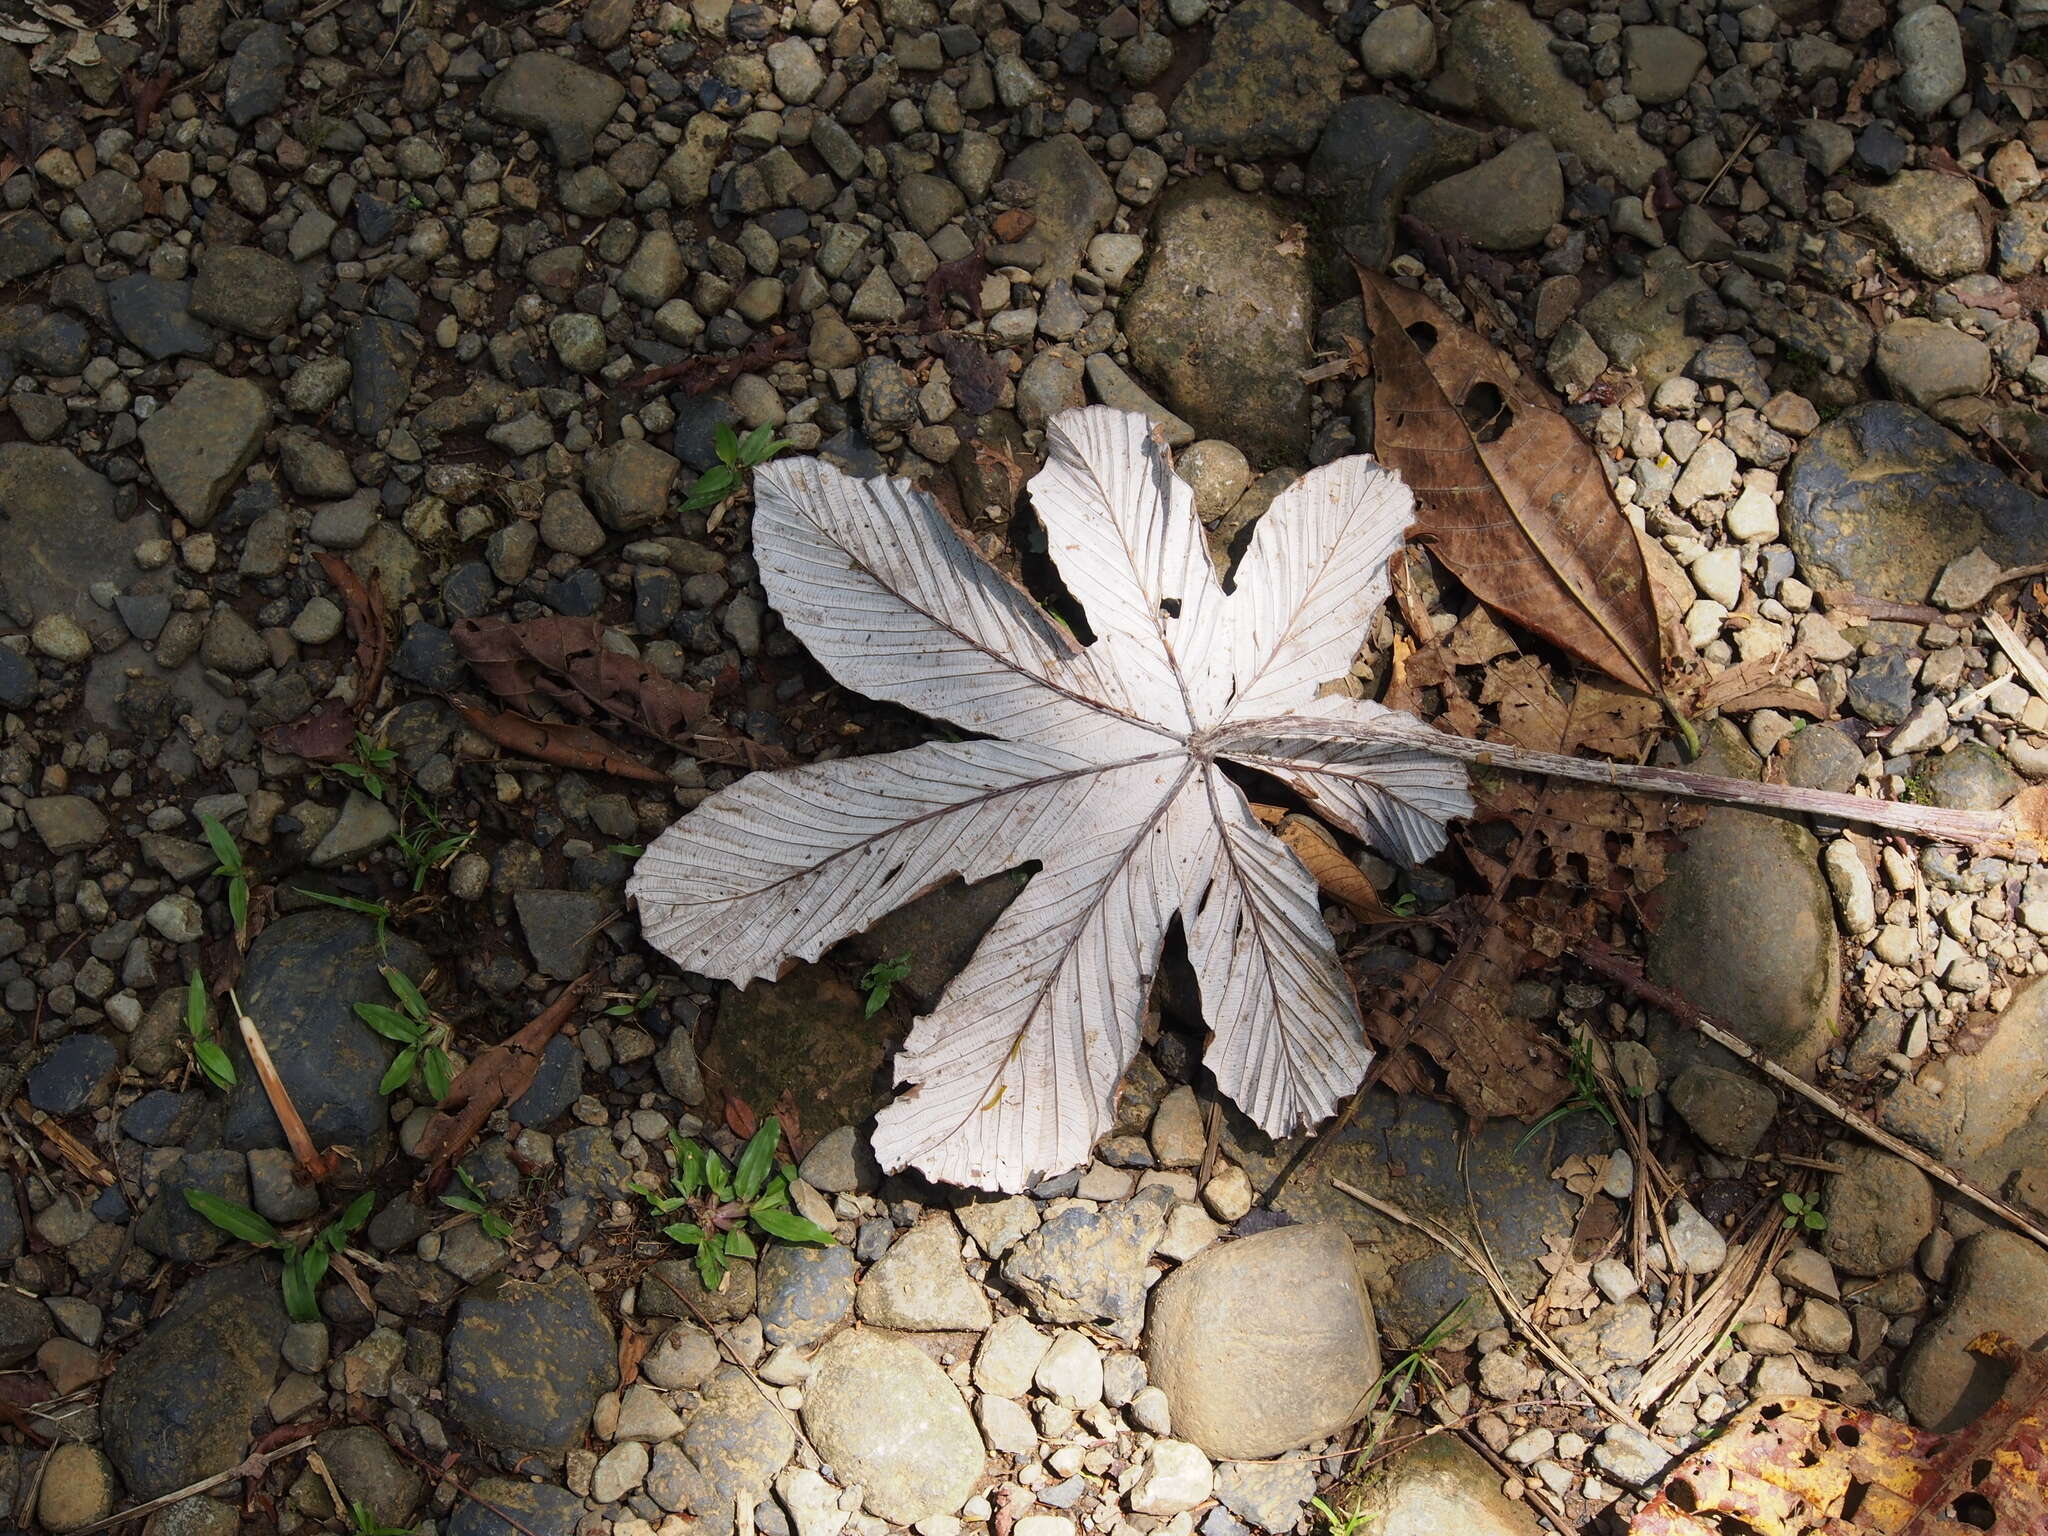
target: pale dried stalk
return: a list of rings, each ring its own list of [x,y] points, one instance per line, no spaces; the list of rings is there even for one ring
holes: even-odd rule
[[[315,1439],[309,1435],[269,1451],[250,1456],[229,1469],[76,1529],[72,1536],[87,1536],[136,1520],[190,1497],[200,1495],[226,1482],[240,1478],[259,1476],[271,1463],[310,1447]]]
[[[1931,839],[1971,845],[1987,842],[2011,831],[1998,813],[1951,810],[1659,767],[1580,758],[1457,736],[1396,716],[1374,721],[1372,733],[1410,742],[1423,749],[1472,764],[1658,794],[1810,815],[1889,828]]]
[[[1393,1204],[1332,1176],[1331,1186],[1378,1212],[1429,1237],[1472,1269],[1489,1289],[1503,1315],[1559,1370],[1568,1376],[1611,1418],[1643,1435],[1666,1452],[1676,1454],[1672,1447],[1585,1375],[1532,1319],[1507,1285],[1488,1255],[1438,1221],[1413,1215]]]
[[[1747,1306],[1756,1289],[1790,1239],[1790,1232],[1779,1224],[1762,1228],[1726,1266],[1656,1349],[1629,1401],[1646,1411],[1682,1388],[1715,1363],[1712,1345]]]
[[[316,1183],[333,1172],[337,1160],[330,1154],[322,1155],[314,1143],[309,1129],[292,1101],[253,1019],[241,1007],[238,996],[230,989],[229,997],[235,1012],[238,1031],[250,1056],[251,1062],[297,1161],[308,1180]]]
[[[1981,615],[1981,621],[2002,650],[2012,662],[2015,669],[2038,697],[2048,700],[2048,665],[2033,653],[2011,623],[1997,613],[1988,610]]]
[[[1908,1161],[1926,1173],[2017,1228],[2043,1248],[2048,1248],[2048,1233],[1995,1194],[1900,1139],[1777,1064],[1680,995],[1651,981],[1601,941],[1588,939],[1571,946],[1571,951],[1596,972],[1681,1020],[1770,1078],[1823,1110],[1881,1148]]]

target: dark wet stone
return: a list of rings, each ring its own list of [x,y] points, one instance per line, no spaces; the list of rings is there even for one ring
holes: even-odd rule
[[[296,269],[285,260],[253,246],[211,246],[202,254],[198,277],[191,290],[191,312],[201,320],[261,341],[283,335],[294,323],[304,291]]]
[[[115,622],[87,597],[91,585],[107,576],[110,560],[162,532],[157,516],[147,512],[124,523],[116,520],[113,486],[65,448],[17,443],[0,444],[0,548],[0,602],[29,622],[50,613],[70,613],[91,630]]]
[[[247,1157],[237,1150],[189,1151],[159,1178],[157,1194],[136,1226],[135,1239],[147,1252],[182,1263],[199,1263],[211,1258],[232,1240],[229,1236],[192,1208],[185,1196],[188,1189],[246,1206],[251,1204]]]
[[[1208,59],[1173,98],[1172,117],[1190,149],[1244,158],[1303,153],[1312,147],[1337,102],[1350,60],[1319,22],[1283,0],[1249,0],[1232,8],[1212,34]]]
[[[734,1322],[754,1311],[757,1292],[756,1266],[752,1261],[740,1260],[729,1263],[720,1290],[706,1291],[693,1263],[682,1259],[657,1261],[641,1278],[638,1293],[638,1310],[645,1315],[683,1319],[705,1318],[713,1322]]]
[[[1873,122],[1863,129],[1857,139],[1854,154],[1860,168],[1884,177],[1892,176],[1904,169],[1909,148],[1895,130],[1882,122]]]
[[[598,1202],[606,1202],[631,1196],[636,1179],[634,1169],[619,1152],[606,1126],[580,1126],[562,1134],[556,1141],[557,1159],[562,1169],[562,1182],[565,1193]]]
[[[596,613],[603,603],[605,594],[602,581],[595,571],[585,567],[572,572],[568,576],[548,581],[543,588],[543,598],[549,607],[565,617],[588,617]]]
[[[2003,566],[2048,561],[2048,504],[1973,455],[1961,439],[1915,409],[1897,402],[1872,402],[1852,408],[1816,432],[1793,460],[1784,483],[1785,533],[1805,576],[1848,585],[1869,596],[1911,602],[1925,602],[1939,574],[1950,562],[1979,546]]]
[[[351,328],[344,344],[344,353],[352,366],[350,393],[355,432],[371,438],[393,424],[403,408],[410,389],[411,374],[418,361],[418,345],[404,327],[378,316],[365,316]]]
[[[27,1073],[27,1095],[32,1106],[47,1113],[70,1115],[104,1100],[120,1064],[120,1054],[113,1042],[97,1034],[84,1033],[67,1036],[51,1048]]]
[[[187,1142],[206,1118],[207,1102],[205,1095],[197,1090],[182,1092],[152,1088],[121,1113],[120,1124],[122,1133],[146,1146],[157,1148],[181,1145]]]
[[[575,1536],[583,1511],[582,1501],[562,1487],[487,1476],[470,1485],[469,1496],[458,1506],[448,1524],[448,1536]]]
[[[153,641],[159,637],[168,622],[172,609],[171,596],[167,593],[118,594],[115,601],[116,610],[131,635],[140,640]]]
[[[41,271],[62,259],[65,245],[60,234],[43,214],[32,208],[0,215],[0,283],[11,283]]]
[[[479,106],[486,117],[547,135],[558,166],[574,166],[589,160],[594,152],[596,137],[626,96],[625,86],[619,80],[558,55],[534,51],[519,54],[485,86]]]
[[[538,1128],[545,1126],[567,1111],[582,1091],[582,1053],[570,1040],[558,1035],[549,1042],[533,1080],[525,1092],[509,1109],[509,1117],[523,1126]]]
[[[1004,168],[1003,178],[1032,189],[1030,207],[1036,218],[1030,236],[1046,253],[1034,272],[1034,280],[1042,285],[1075,276],[1092,235],[1107,227],[1118,207],[1113,187],[1095,158],[1075,135],[1061,134],[1033,143],[1018,152]]]
[[[1849,707],[1859,717],[1879,726],[1895,726],[1903,722],[1912,707],[1914,687],[1911,659],[1902,649],[1888,648],[1859,661],[1846,689]]]
[[[465,665],[448,630],[421,620],[408,626],[391,662],[391,671],[397,676],[426,688],[442,691],[459,687],[467,675]]]
[[[612,909],[612,903],[600,896],[583,891],[529,890],[516,893],[515,904],[523,935],[542,975],[567,980],[586,970],[595,935]]]
[[[452,618],[476,618],[488,612],[496,592],[496,580],[489,566],[481,561],[470,561],[457,566],[448,576],[442,587],[441,594],[443,603]]]
[[[1341,248],[1363,265],[1382,270],[1394,254],[1396,221],[1413,191],[1477,164],[1487,144],[1480,134],[1376,95],[1347,99],[1331,116],[1308,164],[1308,192]]]
[[[888,1042],[886,1017],[864,1018],[864,998],[829,966],[802,964],[782,979],[723,991],[718,1020],[705,1052],[705,1065],[745,1102],[773,1103],[785,1089],[793,1095],[801,1124],[825,1127],[859,1123],[888,1100],[882,1073]]]
[[[105,1448],[132,1498],[152,1498],[226,1470],[242,1459],[251,1438],[251,1422],[269,1394],[280,1365],[279,1350],[288,1321],[281,1301],[278,1265],[265,1259],[199,1274],[182,1288],[172,1307],[117,1364],[105,1390],[101,1410]]]
[[[221,103],[235,127],[244,127],[261,117],[277,111],[284,103],[288,92],[293,58],[292,44],[285,28],[273,22],[260,22],[234,51]]]
[[[909,970],[894,984],[895,993],[923,1009],[935,1005],[946,984],[964,968],[987,932],[1024,887],[1022,877],[1007,872],[969,885],[955,880],[891,912],[848,943],[853,955],[870,964],[907,955]]]
[[[1998,811],[2024,787],[2024,782],[1997,752],[1979,742],[1967,742],[1954,751],[1933,758],[1922,770],[1928,798],[1937,806],[1959,810]]]
[[[495,1447],[560,1454],[581,1441],[597,1398],[618,1385],[615,1341],[599,1304],[578,1272],[565,1265],[541,1283],[496,1276],[463,1295],[448,1342],[445,1389],[451,1412],[480,1439]]]
[[[738,427],[739,417],[729,401],[719,395],[670,396],[677,416],[671,443],[674,455],[690,468],[700,471],[707,470],[718,462],[716,451],[716,432],[720,425]]]
[[[27,706],[35,697],[37,682],[33,664],[11,648],[0,646],[0,704],[12,708]]]
[[[398,1050],[353,1013],[355,1002],[389,1002],[391,993],[379,967],[387,964],[418,980],[432,962],[412,941],[391,934],[380,951],[371,922],[348,913],[324,909],[291,914],[270,924],[252,945],[239,987],[242,1003],[263,1030],[265,1042],[292,1097],[319,1145],[349,1145],[365,1170],[381,1165],[391,1148],[391,1125],[378,1083]],[[239,1077],[229,1096],[223,1144],[236,1149],[284,1145],[284,1137],[238,1035],[230,1035],[227,1044]]]

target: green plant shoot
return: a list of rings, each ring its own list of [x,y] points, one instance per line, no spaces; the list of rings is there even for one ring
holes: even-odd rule
[[[433,1102],[438,1104],[446,1095],[452,1079],[452,1067],[446,1050],[447,1026],[433,1014],[417,986],[396,967],[384,966],[381,971],[400,1006],[396,1008],[380,1003],[356,1003],[355,1013],[376,1032],[402,1046],[379,1084],[379,1092],[389,1095],[408,1085],[417,1069]]]
[[[217,1087],[225,1091],[236,1084],[236,1072],[231,1059],[215,1039],[208,1017],[208,1002],[203,977],[196,969],[190,976],[186,998],[186,1021],[195,1061],[204,1075]]]
[[[283,1256],[282,1291],[289,1316],[296,1322],[319,1322],[317,1290],[333,1259],[369,1218],[374,1199],[373,1192],[363,1192],[336,1219],[304,1241],[289,1238],[254,1209],[189,1187],[184,1193],[188,1206],[215,1227],[256,1247],[274,1250]]]
[[[907,953],[894,958],[878,962],[870,966],[861,978],[860,985],[865,995],[864,1018],[871,1018],[889,1003],[895,984],[907,976],[911,967],[911,957]]]
[[[217,818],[200,812],[200,820],[204,834],[217,861],[215,875],[226,877],[228,884],[228,903],[238,945],[243,940],[247,927],[249,896],[248,871],[240,849],[233,836]]]
[[[440,1195],[440,1203],[452,1209],[473,1216],[486,1236],[500,1242],[508,1242],[513,1232],[510,1224],[490,1207],[484,1192],[466,1168],[458,1166],[455,1171],[466,1193],[460,1194],[450,1192]]]
[[[743,487],[745,471],[766,462],[791,445],[785,440],[774,438],[770,426],[759,425],[740,437],[729,424],[721,423],[715,428],[714,445],[719,462],[698,477],[682,502],[680,511],[698,511],[715,506]]]
[[[756,1257],[759,1250],[749,1229],[782,1241],[826,1245],[837,1242],[832,1232],[789,1209],[788,1188],[795,1169],[775,1161],[775,1151],[781,1135],[779,1120],[771,1115],[745,1144],[736,1163],[729,1165],[715,1149],[670,1133],[676,1166],[667,1194],[654,1185],[637,1187],[657,1215],[679,1217],[660,1230],[691,1253],[706,1290],[721,1289],[730,1259]]]

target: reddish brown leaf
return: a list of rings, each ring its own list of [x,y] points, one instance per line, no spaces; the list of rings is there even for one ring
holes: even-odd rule
[[[961,297],[977,321],[983,317],[980,296],[982,286],[990,271],[984,244],[965,256],[939,264],[925,281],[923,293],[924,303],[922,330],[928,332],[940,330],[945,326],[945,303],[951,297]]]
[[[693,396],[714,390],[736,378],[778,362],[804,357],[808,345],[800,334],[785,331],[753,342],[729,359],[694,357],[652,368],[623,382],[622,388],[639,392],[659,383],[674,381],[676,392]]]
[[[751,1107],[727,1089],[723,1097],[722,1117],[729,1130],[743,1142],[751,1138],[759,1129],[759,1119]]]
[[[988,352],[971,338],[960,333],[948,331],[928,337],[926,345],[930,351],[944,360],[955,396],[964,410],[973,415],[985,415],[999,404],[1006,376]]]
[[[586,727],[537,721],[510,711],[492,711],[460,699],[449,699],[450,705],[467,724],[506,750],[537,761],[656,784],[669,785],[668,776],[620,750]]]
[[[1402,921],[1382,901],[1377,891],[1319,821],[1272,806],[1253,804],[1253,813],[1297,855],[1324,893],[1344,907],[1361,923],[1386,924]]]
[[[594,975],[588,972],[567,984],[549,1006],[514,1035],[482,1052],[454,1079],[437,1112],[422,1134],[414,1155],[429,1165],[426,1181],[430,1191],[439,1191],[453,1163],[461,1157],[495,1108],[516,1102],[532,1084],[548,1043],[570,1018],[576,1004]]]
[[[1525,378],[1503,354],[1421,295],[1359,269],[1376,370],[1375,452],[1408,480],[1418,499],[1418,535],[1461,582],[1487,605],[1625,684],[1653,695],[1661,692],[1666,658],[1660,618],[1639,537],[1619,508],[1591,446],[1574,430],[1542,388]]]
[[[552,617],[520,622],[492,619],[463,619],[453,625],[452,642],[478,676],[507,706],[531,716],[544,712],[543,699],[584,721],[606,713],[660,740],[670,741],[703,718],[709,703],[708,696],[662,677],[636,658],[603,648],[604,627],[594,619]]]
[[[620,1391],[630,1386],[638,1379],[641,1362],[654,1341],[655,1334],[640,1331],[625,1325],[620,1332],[617,1359]]]

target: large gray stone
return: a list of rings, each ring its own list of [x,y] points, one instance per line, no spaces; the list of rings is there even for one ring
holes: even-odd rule
[[[769,1344],[807,1350],[814,1347],[851,1314],[855,1295],[855,1262],[852,1253],[843,1245],[776,1243],[767,1246],[758,1263],[758,1309],[764,1336]]]
[[[2039,1105],[2048,1084],[2048,979],[2035,977],[2017,987],[1981,1047],[1972,1053],[1953,1053],[1942,1063],[1949,1082],[1943,1096],[1960,1095],[1963,1109],[1948,1151],[1957,1160],[1978,1158],[2024,1127]]]
[[[1972,454],[1962,440],[1917,410],[1896,402],[1873,402],[1851,408],[1813,434],[1792,462],[1784,482],[1786,536],[1810,582],[1818,577],[1879,598],[1923,603],[1946,565],[1979,546],[2003,566],[2048,561],[2048,504]]]
[[[1299,374],[1310,362],[1315,298],[1306,259],[1286,238],[1294,216],[1270,199],[1239,193],[1217,178],[1180,183],[1163,198],[1153,226],[1154,252],[1143,282],[1121,311],[1135,366],[1163,387],[1168,405],[1203,435],[1226,438],[1254,459],[1270,463],[1299,455],[1306,445],[1310,401]]]
[[[1929,169],[1906,170],[1886,184],[1851,190],[1857,209],[1883,239],[1920,275],[1942,281],[1983,271],[1991,253],[1982,217],[1983,203],[1969,179]]]
[[[2048,1345],[2048,1254],[2018,1234],[1993,1230],[1978,1233],[1960,1246],[1953,1261],[1951,1298],[1946,1312],[1918,1332],[1901,1370],[1899,1391],[1914,1424],[1942,1433],[1961,1429],[1993,1404],[2008,1373],[2003,1366],[1968,1353],[1964,1346],[1980,1333],[1996,1328],[2032,1350]]]
[[[453,1513],[448,1526],[449,1536],[575,1536],[583,1511],[582,1501],[563,1487],[498,1477],[480,1478],[468,1488],[468,1495]]]
[[[1365,1486],[1355,1507],[1366,1517],[1362,1528],[1375,1536],[1540,1536],[1544,1530],[1525,1505],[1503,1493],[1500,1475],[1453,1434],[1436,1434],[1394,1455],[1379,1475]]]
[[[1832,900],[1820,871],[1818,842],[1801,824],[1753,812],[1715,807],[1689,833],[1657,895],[1662,914],[1648,953],[1650,978],[1678,991],[1787,1069],[1808,1076],[1835,1037],[1839,965]],[[1672,1057],[1729,1067],[1735,1058],[1678,1029],[1668,1041]],[[1655,1044],[1662,1055],[1668,1043],[1661,1033]],[[1740,966],[1727,963],[1731,954],[1743,957]]]
[[[1628,190],[1641,190],[1666,163],[1663,155],[1644,142],[1632,128],[1618,126],[1588,101],[1585,92],[1566,78],[1551,48],[1552,33],[1514,0],[1478,0],[1459,9],[1452,20],[1443,71],[1430,90],[1443,104],[1477,112],[1507,125],[1546,134],[1560,150],[1577,155],[1595,173],[1615,176]]]
[[[451,1412],[480,1439],[492,1446],[560,1455],[581,1441],[598,1397],[617,1386],[617,1356],[612,1331],[598,1302],[578,1271],[566,1264],[541,1283],[494,1276],[463,1295],[447,1345],[446,1391]]]
[[[1558,156],[1547,138],[1535,133],[1522,135],[1508,149],[1479,165],[1425,189],[1410,201],[1411,212],[1422,221],[1488,251],[1518,250],[1539,243],[1564,213],[1564,184]]]
[[[961,1394],[932,1357],[902,1337],[858,1327],[838,1334],[820,1351],[805,1390],[803,1426],[819,1452],[843,1482],[862,1486],[864,1507],[875,1516],[900,1526],[957,1512],[983,1477],[985,1447]]]
[[[961,1254],[962,1234],[950,1217],[937,1213],[902,1235],[860,1280],[857,1303],[863,1320],[880,1327],[912,1331],[967,1330],[979,1333],[990,1327],[994,1315],[985,1293],[967,1276]]]
[[[1904,1159],[1870,1146],[1840,1148],[1833,1158],[1842,1168],[1828,1177],[1822,1202],[1828,1225],[1820,1232],[1818,1246],[1837,1268],[1855,1275],[1880,1276],[1908,1266],[1936,1221],[1934,1188],[1924,1173]]]
[[[1269,1458],[1338,1432],[1355,1419],[1380,1372],[1378,1338],[1372,1309],[1348,1236],[1332,1225],[1289,1226],[1207,1248],[1156,1285],[1146,1337],[1147,1373],[1168,1397],[1174,1434],[1216,1457]]]
[[[68,613],[95,634],[111,636],[121,627],[88,596],[92,583],[113,579],[125,589],[132,569],[127,558],[138,543],[161,536],[161,523],[153,513],[143,512],[125,522],[117,520],[113,487],[65,448],[18,443],[0,444],[0,602],[26,625],[48,614]]]
[[[1166,1218],[1174,1202],[1168,1190],[1153,1186],[1120,1203],[1099,1209],[1077,1206],[1059,1212],[1008,1250],[1000,1270],[1004,1279],[1023,1294],[1035,1316],[1046,1322],[1096,1325],[1127,1343],[1135,1343],[1141,1331],[1150,1259],[1164,1235]]]
[[[1581,308],[1576,318],[1615,364],[1632,369],[1650,389],[1682,371],[1700,346],[1699,339],[1686,334],[1684,312],[1690,299],[1706,287],[1677,250],[1666,248],[1649,254],[1640,275],[1616,278]]]
[[[746,1103],[773,1104],[784,1091],[792,1094],[803,1125],[830,1126],[862,1122],[888,1099],[884,1077],[889,1024],[887,1014],[866,1018],[861,994],[830,966],[813,964],[797,966],[780,979],[724,991],[717,1023],[704,1054],[704,1065]]]
[[[1075,135],[1063,134],[1034,142],[1015,155],[1004,168],[1003,179],[1032,188],[1031,209],[1036,218],[1029,237],[1043,248],[1045,255],[1033,274],[1040,286],[1075,276],[1089,239],[1109,224],[1118,207],[1113,188],[1098,162]]]
[[[558,166],[579,165],[593,157],[597,135],[625,98],[625,87],[618,80],[559,55],[535,51],[520,53],[486,86],[479,105],[487,117],[546,135]]]
[[[1208,60],[1184,84],[1173,100],[1172,120],[1191,150],[1246,158],[1305,153],[1313,147],[1337,101],[1350,60],[1325,29],[1306,12],[1282,0],[1245,0],[1232,8],[1211,36]]]
[[[796,1446],[790,1416],[736,1366],[720,1366],[702,1390],[699,1406],[688,1417],[681,1439],[655,1448],[648,1483],[650,1494],[665,1508],[690,1511],[700,1536],[734,1536],[736,1507],[750,1510],[769,1495],[775,1474],[788,1462]]]
[[[352,914],[325,909],[289,915],[270,924],[251,946],[238,991],[243,1004],[256,1023],[286,1087],[319,1146],[349,1146],[360,1169],[375,1169],[391,1151],[391,1128],[386,1103],[377,1086],[398,1050],[353,1013],[355,1002],[391,1002],[391,993],[379,967],[389,964],[417,981],[432,963],[424,951],[409,940],[389,935],[381,950],[372,924]],[[237,1082],[228,1099],[222,1144],[239,1149],[285,1145],[284,1135],[236,1031],[225,1041],[237,1067]]]
[[[254,459],[272,419],[269,401],[260,387],[245,379],[232,379],[209,370],[194,374],[167,403],[142,423],[140,434],[150,472],[173,505],[195,528],[209,525],[220,504]]]
[[[1476,132],[1377,95],[1346,99],[1329,118],[1308,165],[1308,190],[1332,236],[1347,255],[1376,271],[1384,268],[1394,253],[1396,223],[1414,190],[1478,163],[1487,142]]]
[[[229,1469],[244,1456],[252,1435],[252,1421],[268,1397],[280,1363],[280,1348],[289,1322],[281,1300],[278,1265],[267,1260],[256,1260],[201,1274],[187,1284],[172,1307],[117,1364],[107,1384],[101,1408],[105,1450],[133,1498],[152,1498]]]

